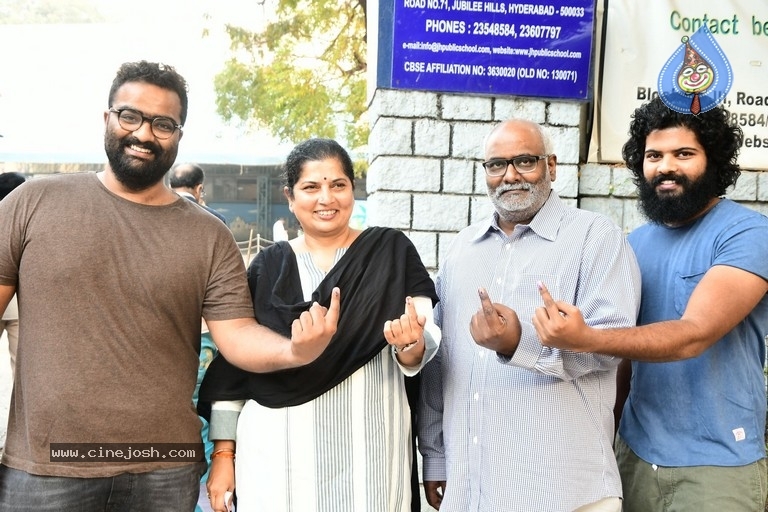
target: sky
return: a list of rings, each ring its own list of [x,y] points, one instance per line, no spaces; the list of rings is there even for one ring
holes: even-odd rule
[[[0,135],[0,161],[80,161],[98,163],[105,160],[103,146],[104,112],[112,79],[121,63],[144,59],[172,64],[186,79],[189,87],[189,110],[177,161],[197,161],[203,163],[279,163],[290,148],[271,137],[266,130],[251,132],[241,126],[228,126],[216,115],[213,78],[228,57],[229,41],[224,32],[224,24],[230,20],[254,29],[264,23],[267,13],[259,0],[137,0],[127,3],[110,0],[90,0],[98,5],[109,22],[93,24],[47,25],[0,25]]]

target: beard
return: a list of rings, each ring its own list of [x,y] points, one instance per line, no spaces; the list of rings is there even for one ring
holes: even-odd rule
[[[503,183],[494,189],[488,188],[488,194],[495,209],[501,219],[507,222],[514,223],[524,222],[533,218],[549,197],[551,189],[549,172],[547,170],[540,180],[534,183],[523,182],[515,184]],[[523,190],[528,191],[527,197],[521,198],[514,194],[503,195],[506,191]]]
[[[111,168],[117,180],[128,189],[135,192],[146,190],[161,181],[176,159],[177,151],[177,146],[173,146],[170,150],[165,150],[159,145],[152,142],[141,142],[137,138],[130,136],[118,138],[113,131],[108,131],[105,135],[105,151]],[[155,158],[151,161],[144,161],[127,155],[124,150],[127,146],[136,146],[150,150]]]
[[[718,196],[719,187],[716,171],[708,166],[704,174],[696,180],[691,180],[685,175],[658,175],[652,181],[642,180],[638,186],[639,207],[641,211],[651,222],[659,224],[681,224],[692,218],[704,210],[712,199]],[[656,188],[662,181],[671,179],[683,188],[681,194],[657,193]]]

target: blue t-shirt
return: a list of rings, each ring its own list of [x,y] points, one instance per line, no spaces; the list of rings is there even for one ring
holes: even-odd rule
[[[666,363],[633,362],[630,394],[623,411],[619,433],[637,455],[645,461],[663,466],[696,466],[700,465],[737,466],[749,464],[765,456],[766,395],[763,368],[765,357],[765,337],[768,332],[768,297],[764,297],[749,315],[724,337],[696,358]],[[629,235],[629,241],[636,253],[642,276],[642,299],[638,325],[680,318],[695,287],[712,266],[723,265],[739,268],[768,279],[768,218],[724,198],[704,216],[685,226],[672,228],[656,224],[645,224]]]

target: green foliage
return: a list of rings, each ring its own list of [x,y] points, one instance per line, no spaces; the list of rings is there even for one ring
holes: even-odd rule
[[[227,121],[239,120],[263,126],[283,141],[297,142],[310,137],[333,137],[352,149],[366,144],[369,130],[365,117],[366,107],[366,2],[362,0],[273,0],[276,16],[261,32],[253,32],[238,26],[227,26],[233,55],[215,79],[218,113]]]

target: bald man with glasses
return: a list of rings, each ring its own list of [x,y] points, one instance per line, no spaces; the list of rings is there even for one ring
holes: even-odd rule
[[[546,131],[538,124],[525,120],[508,120],[494,127],[486,139],[483,165],[488,193],[495,213],[461,231],[452,242],[437,275],[436,323],[442,327],[443,341],[434,359],[422,371],[422,392],[419,413],[419,449],[423,456],[423,480],[428,503],[442,512],[553,511],[620,512],[622,488],[613,452],[615,383],[619,359],[595,354],[577,354],[556,350],[543,350],[530,319],[541,301],[536,283],[553,281],[559,294],[579,303],[593,325],[601,327],[633,326],[639,305],[640,280],[636,262],[621,230],[604,216],[565,205],[550,185],[556,179],[557,159]]]

